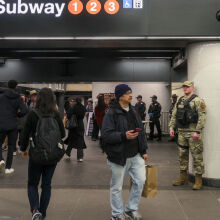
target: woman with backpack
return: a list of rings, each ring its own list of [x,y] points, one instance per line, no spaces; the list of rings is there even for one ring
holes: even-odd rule
[[[84,138],[84,132],[85,132],[83,120],[85,116],[86,110],[86,108],[81,104],[82,100],[81,98],[76,98],[76,104],[71,106],[68,110],[67,113],[67,117],[71,124],[71,122],[74,117],[74,124],[76,124],[69,129],[68,143],[68,147],[66,151],[67,156],[71,157],[71,153],[72,149],[73,148],[77,149],[77,158],[78,162],[83,162],[84,153],[83,151],[86,147],[85,141]]]
[[[24,157],[30,141],[29,157],[28,174],[28,195],[32,216],[32,220],[45,220],[46,216],[46,211],[48,207],[51,195],[51,183],[52,179],[57,163],[62,157],[65,152],[63,147],[62,140],[65,136],[65,130],[63,125],[62,120],[56,107],[56,102],[52,90],[48,88],[43,88],[39,93],[37,98],[36,105],[36,109],[33,110],[28,114],[24,129],[21,135],[20,143],[20,147]],[[39,182],[42,177],[42,181],[41,185],[42,191],[39,200],[38,188]]]

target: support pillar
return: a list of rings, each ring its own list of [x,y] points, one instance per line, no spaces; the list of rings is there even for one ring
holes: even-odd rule
[[[204,159],[205,167],[204,184],[206,185],[220,187],[220,42],[209,42],[205,43],[197,43],[189,45],[187,49],[188,63],[188,79],[195,83],[195,93],[205,100],[207,107],[207,120],[205,128],[203,132],[204,142]],[[190,173],[192,178],[193,174],[192,159],[190,159]]]

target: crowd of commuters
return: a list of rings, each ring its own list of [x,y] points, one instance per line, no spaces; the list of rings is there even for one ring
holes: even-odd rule
[[[82,99],[78,97],[69,99],[64,106],[66,119],[61,118],[56,101],[56,97],[51,89],[45,87],[39,91],[32,90],[29,97],[16,92],[17,82],[10,79],[7,89],[0,89],[0,172],[4,170],[7,175],[11,174],[15,171],[12,167],[14,154],[18,145],[24,158],[29,156],[28,171],[28,196],[33,220],[45,220],[51,194],[51,183],[57,164],[65,153],[70,159],[73,148],[77,150],[77,162],[83,162],[86,145],[84,138],[85,133],[84,116],[88,120],[91,112],[93,124],[92,141],[98,140],[103,152],[107,154],[107,162],[112,174],[110,189],[110,200],[112,211],[112,220],[143,220],[142,216],[138,211],[139,204],[146,177],[145,163],[148,158],[147,151],[148,147],[146,133],[144,126],[146,119],[146,105],[142,100],[142,95],[137,96],[137,102],[135,106],[131,106],[132,98],[132,88],[125,84],[120,84],[115,87],[115,98],[106,101],[103,94],[98,94],[96,104],[90,98],[86,107],[82,104]],[[169,113],[170,121],[170,131],[171,141],[178,141],[180,160],[180,177],[173,182],[173,186],[179,186],[187,183],[188,160],[190,150],[193,157],[196,176],[194,190],[201,189],[204,170],[203,155],[202,130],[205,124],[206,114],[206,107],[204,101],[194,94],[194,87],[193,82],[188,81],[183,84],[184,96],[178,100],[176,95],[172,95],[172,102]],[[150,131],[149,140],[154,140],[154,127],[156,126],[158,134],[156,140],[161,141],[162,135],[160,123],[161,111],[161,105],[157,100],[157,96],[153,95],[148,111]],[[126,207],[123,206],[122,191],[123,181],[127,172],[132,177],[132,186]],[[7,144],[7,159],[5,164],[2,152]],[[38,186],[41,179],[42,192],[39,197]],[[66,138],[66,129],[68,134]]]

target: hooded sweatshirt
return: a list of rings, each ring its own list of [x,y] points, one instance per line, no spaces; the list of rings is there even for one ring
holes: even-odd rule
[[[27,112],[27,108],[19,94],[15,91],[11,89],[7,89],[5,90],[1,90],[0,93],[0,132],[3,131],[7,131],[12,130],[17,128],[17,117],[23,117]],[[19,113],[18,111],[19,109]]]

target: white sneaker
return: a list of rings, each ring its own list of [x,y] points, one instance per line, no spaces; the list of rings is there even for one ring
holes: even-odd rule
[[[13,156],[16,156],[18,154],[15,152],[13,152]]]
[[[0,163],[0,172],[4,169],[5,165],[5,161],[3,160],[1,160]]]
[[[10,174],[14,173],[14,169],[12,168],[10,169],[5,169],[5,174]]]
[[[83,162],[83,159],[79,159],[78,162]]]

